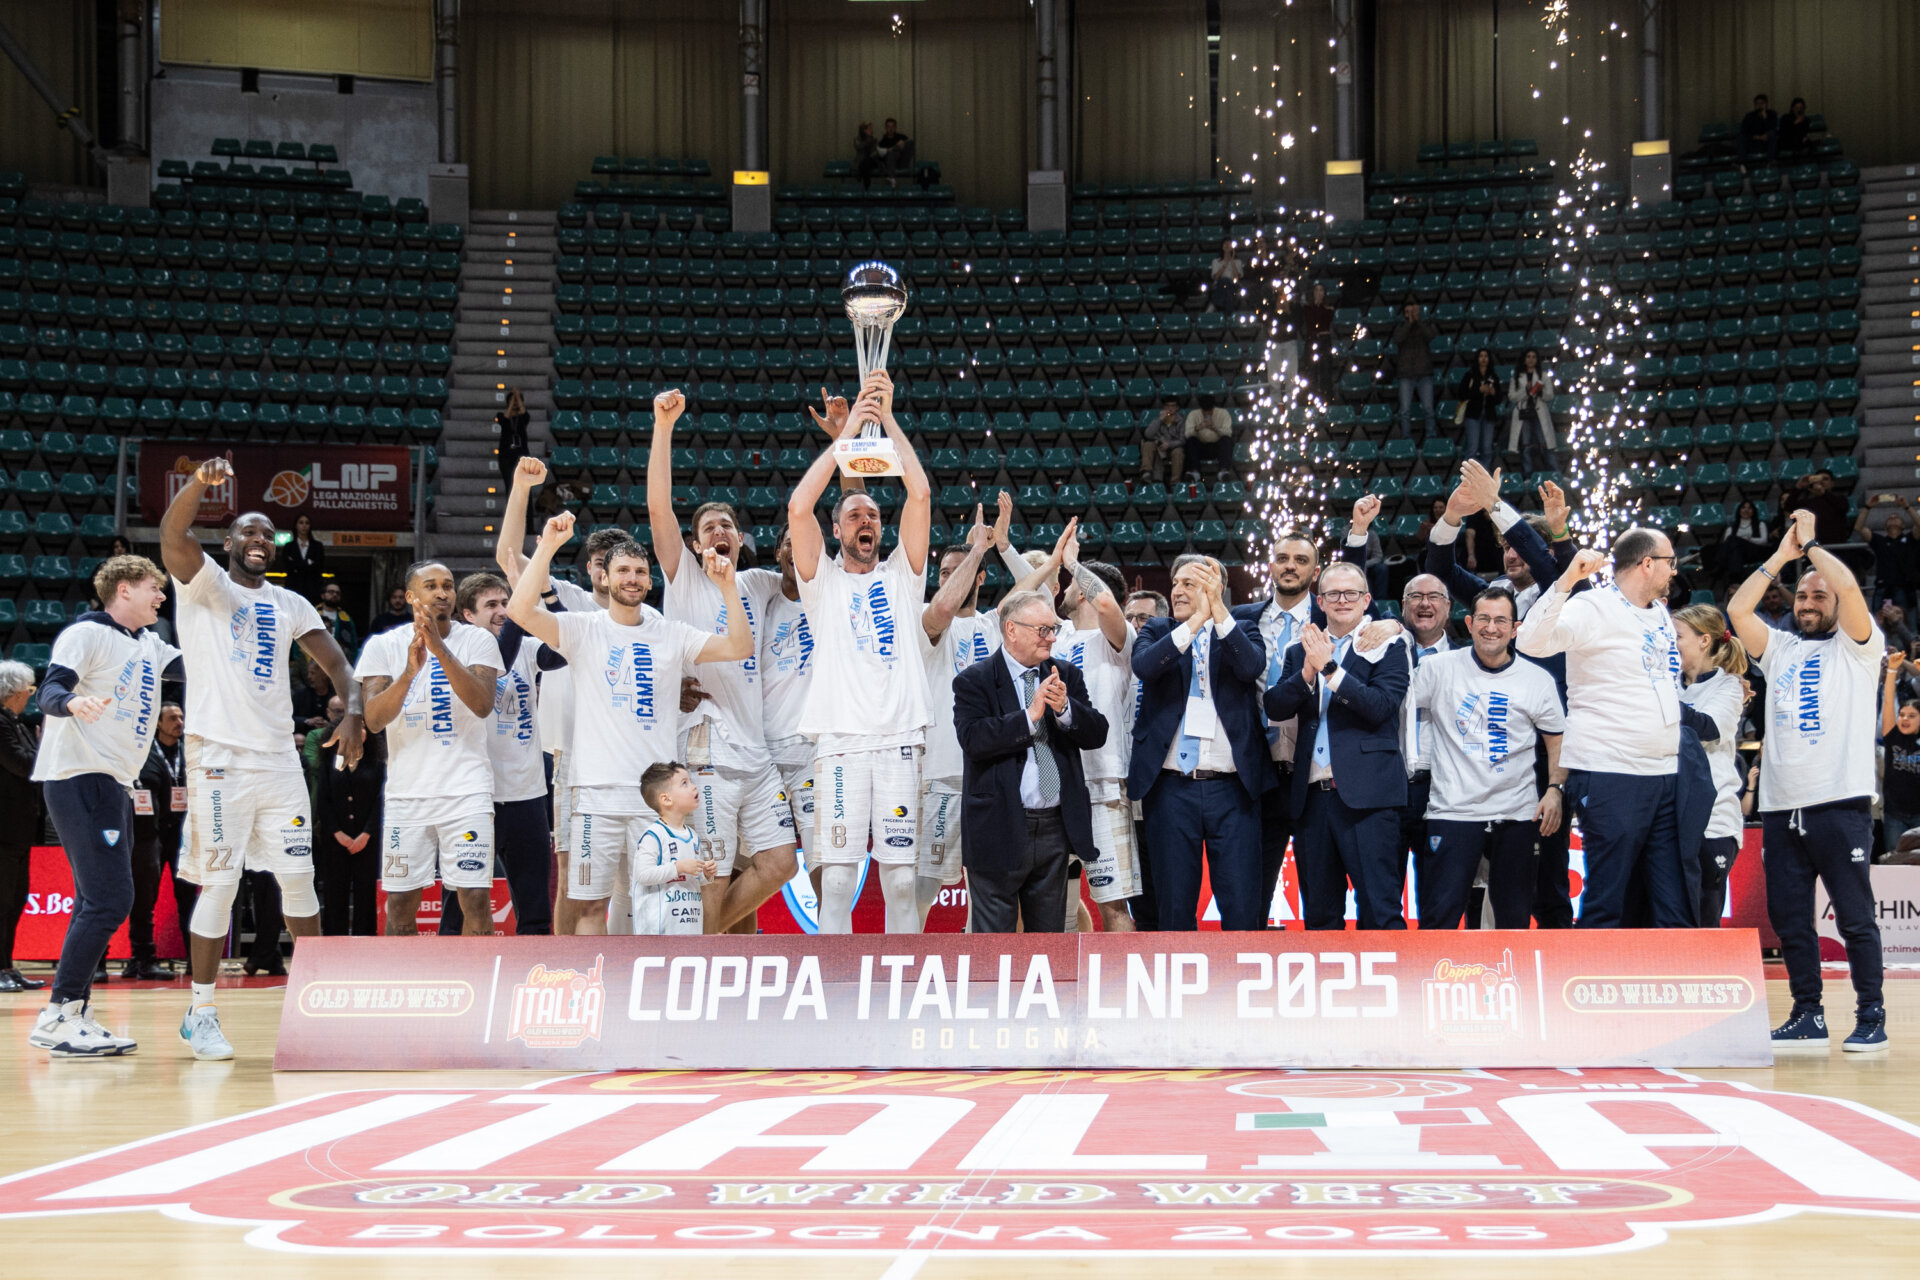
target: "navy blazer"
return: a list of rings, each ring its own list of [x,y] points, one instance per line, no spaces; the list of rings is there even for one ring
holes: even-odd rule
[[[1172,640],[1173,619],[1162,617],[1147,620],[1136,636],[1132,670],[1141,683],[1141,700],[1134,728],[1127,794],[1135,800],[1144,799],[1161,777],[1166,756],[1180,733],[1193,669],[1192,646],[1183,652]],[[1212,694],[1220,729],[1225,732],[1242,786],[1254,802],[1276,784],[1258,703],[1265,685],[1266,655],[1256,627],[1237,620],[1232,630],[1215,641],[1211,654]]]
[[[1399,740],[1399,710],[1410,685],[1410,667],[1406,645],[1391,642],[1377,662],[1371,662],[1350,648],[1340,664],[1346,674],[1330,698],[1327,711],[1332,768],[1341,799],[1351,808],[1366,810],[1407,804],[1406,773]],[[1300,716],[1292,781],[1291,812],[1301,817],[1306,802],[1313,748],[1320,718],[1320,679],[1309,687],[1302,677],[1304,647],[1297,643],[1289,647],[1281,680],[1265,696],[1266,713],[1277,721]]]
[[[961,825],[964,866],[989,876],[1004,876],[1022,864],[1028,828],[1020,788],[1028,751],[1034,740],[1033,727],[1003,653],[997,653],[957,674],[954,680],[954,727],[965,757]],[[1069,850],[1087,864],[1095,861],[1089,792],[1085,781],[1081,753],[1105,745],[1109,723],[1089,702],[1083,676],[1075,666],[1049,657],[1040,666],[1058,671],[1068,693],[1071,725],[1061,727],[1051,710],[1042,717],[1058,765],[1061,815]]]

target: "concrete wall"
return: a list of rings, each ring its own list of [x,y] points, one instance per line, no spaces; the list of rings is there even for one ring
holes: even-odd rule
[[[433,85],[359,79],[352,94],[337,93],[334,78],[261,73],[259,93],[242,93],[240,71],[167,65],[151,84],[151,143],[156,175],[159,159],[207,160],[214,137],[334,144],[358,191],[395,197],[427,198],[427,169],[438,157],[436,93]]]

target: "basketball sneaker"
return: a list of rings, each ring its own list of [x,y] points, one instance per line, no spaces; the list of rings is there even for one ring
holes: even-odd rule
[[[179,1030],[180,1037],[188,1042],[196,1059],[206,1061],[230,1060],[234,1055],[234,1050],[222,1031],[217,1011],[212,1005],[190,1009],[184,1017]]]
[[[1884,1005],[1872,1004],[1861,1007],[1858,1013],[1855,1030],[1843,1041],[1842,1050],[1849,1053],[1875,1053],[1887,1051],[1890,1046],[1885,1023]]]
[[[90,1016],[86,1002],[75,1000],[56,1006],[50,1005],[41,1011],[28,1041],[31,1045],[48,1050],[54,1057],[107,1057],[131,1054],[136,1050],[136,1041],[114,1035]]]
[[[1823,1053],[1829,1050],[1829,1037],[1823,1011],[1818,1008],[1794,1011],[1785,1023],[1770,1034],[1774,1055],[1802,1053]]]

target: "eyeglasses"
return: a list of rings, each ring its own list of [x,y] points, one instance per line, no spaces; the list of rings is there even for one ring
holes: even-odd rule
[[[1471,624],[1497,629],[1507,629],[1514,626],[1514,620],[1509,617],[1479,614],[1475,613],[1470,619]]]
[[[1677,557],[1675,554],[1668,554],[1666,555],[1650,555],[1646,558],[1654,560],[1676,561]]]
[[[1013,620],[1014,625],[1027,628],[1035,632],[1037,637],[1044,640],[1050,640],[1056,637],[1063,628],[1057,624],[1032,624],[1017,620]]]
[[[1446,593],[1426,592],[1408,594],[1405,599],[1409,601],[1433,603],[1444,603],[1448,598]]]
[[[1356,602],[1365,597],[1368,593],[1356,590],[1321,591],[1320,597],[1323,602],[1337,604],[1342,604]]]

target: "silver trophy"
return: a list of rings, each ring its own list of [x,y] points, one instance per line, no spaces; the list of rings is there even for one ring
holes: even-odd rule
[[[885,367],[893,327],[905,310],[909,295],[897,271],[881,261],[859,263],[849,270],[841,292],[846,314],[853,329],[857,360],[861,379]],[[902,474],[897,450],[878,422],[870,419],[862,424],[858,434],[835,442],[835,459],[842,474],[862,478]]]

